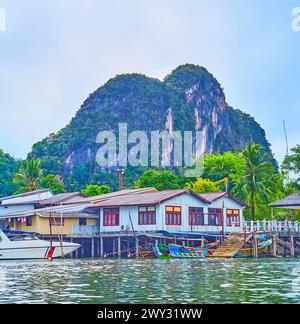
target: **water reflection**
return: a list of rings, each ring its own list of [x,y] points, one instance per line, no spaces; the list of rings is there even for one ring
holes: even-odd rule
[[[143,260],[70,260],[19,262],[0,262],[0,303],[150,303],[300,303],[300,259],[267,259],[265,260]]]

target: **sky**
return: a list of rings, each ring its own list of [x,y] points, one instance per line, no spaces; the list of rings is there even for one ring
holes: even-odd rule
[[[162,79],[180,64],[191,63],[206,67],[218,80],[224,89],[228,104],[252,115],[265,130],[276,158],[281,161],[286,149],[283,127],[283,119],[286,123],[290,148],[300,143],[300,33],[292,30],[292,10],[300,5],[300,0],[150,0],[0,0],[0,7],[6,12],[6,31],[0,33],[0,148],[18,158],[25,158],[34,143],[63,128],[75,114],[89,94],[101,86],[109,79],[118,74],[135,72]]]

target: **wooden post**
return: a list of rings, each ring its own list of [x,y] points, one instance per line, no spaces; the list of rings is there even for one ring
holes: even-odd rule
[[[92,237],[91,240],[91,257],[94,258],[95,253],[94,248],[95,250],[94,237]]]
[[[272,255],[275,257],[277,257],[277,234],[274,234],[272,238]]]
[[[121,237],[119,234],[118,239],[118,258],[121,258]]]
[[[254,258],[258,258],[258,241],[256,233],[254,235]]]
[[[130,237],[127,236],[126,239],[127,240],[126,243],[127,258],[131,257],[130,256]]]
[[[289,234],[290,238],[289,236],[290,244],[290,255],[291,257],[295,257],[295,251],[294,238],[292,233],[290,230],[290,236]]]
[[[113,239],[112,246],[112,257],[115,257],[116,251],[116,245],[115,247],[116,244],[114,236],[113,238],[112,241]]]
[[[139,256],[139,239],[140,238],[136,237],[136,255],[137,259]]]
[[[104,255],[103,246],[103,237],[101,234],[100,239],[100,256],[102,259]]]

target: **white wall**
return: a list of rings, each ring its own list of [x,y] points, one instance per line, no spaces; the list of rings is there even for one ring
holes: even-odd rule
[[[203,207],[205,215],[205,224],[208,224],[208,208],[222,208],[224,203],[224,226],[225,232],[240,231],[243,229],[239,227],[226,227],[226,209],[240,209],[241,224],[243,220],[243,213],[242,206],[230,198],[222,198],[211,204],[206,204],[192,195],[185,194],[171,199],[156,207],[156,225],[138,225],[138,206],[128,207],[120,207],[120,226],[103,226],[103,209],[100,209],[100,232],[120,232],[123,225],[125,229],[132,231],[132,227],[129,215],[130,215],[134,226],[134,230],[143,232],[148,231],[156,231],[163,230],[183,232],[201,232],[220,233],[222,230],[222,226],[193,226],[192,229],[189,223],[189,207]],[[167,205],[176,206],[182,206],[182,226],[170,226],[165,224],[165,210]]]

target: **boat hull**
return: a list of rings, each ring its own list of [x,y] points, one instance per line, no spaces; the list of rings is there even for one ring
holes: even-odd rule
[[[47,259],[58,258],[62,256],[62,250],[60,244],[54,243],[51,248],[50,243],[41,241],[45,244],[38,246],[25,246],[21,247],[12,245],[8,247],[0,247],[0,260],[14,260],[35,259]],[[71,243],[63,243],[63,252],[65,256],[66,256],[77,250],[80,246],[79,244]]]
[[[247,258],[254,257],[254,250],[250,248],[242,248],[244,249],[240,249],[238,253],[233,257],[237,258]],[[262,254],[265,252],[266,248],[270,246],[272,244],[272,240],[271,239],[259,244],[257,252],[259,253],[257,254]]]
[[[194,248],[184,247],[185,246],[171,245],[173,244],[169,245],[170,256],[173,258],[195,259],[203,259],[205,256],[202,251],[202,250]]]

